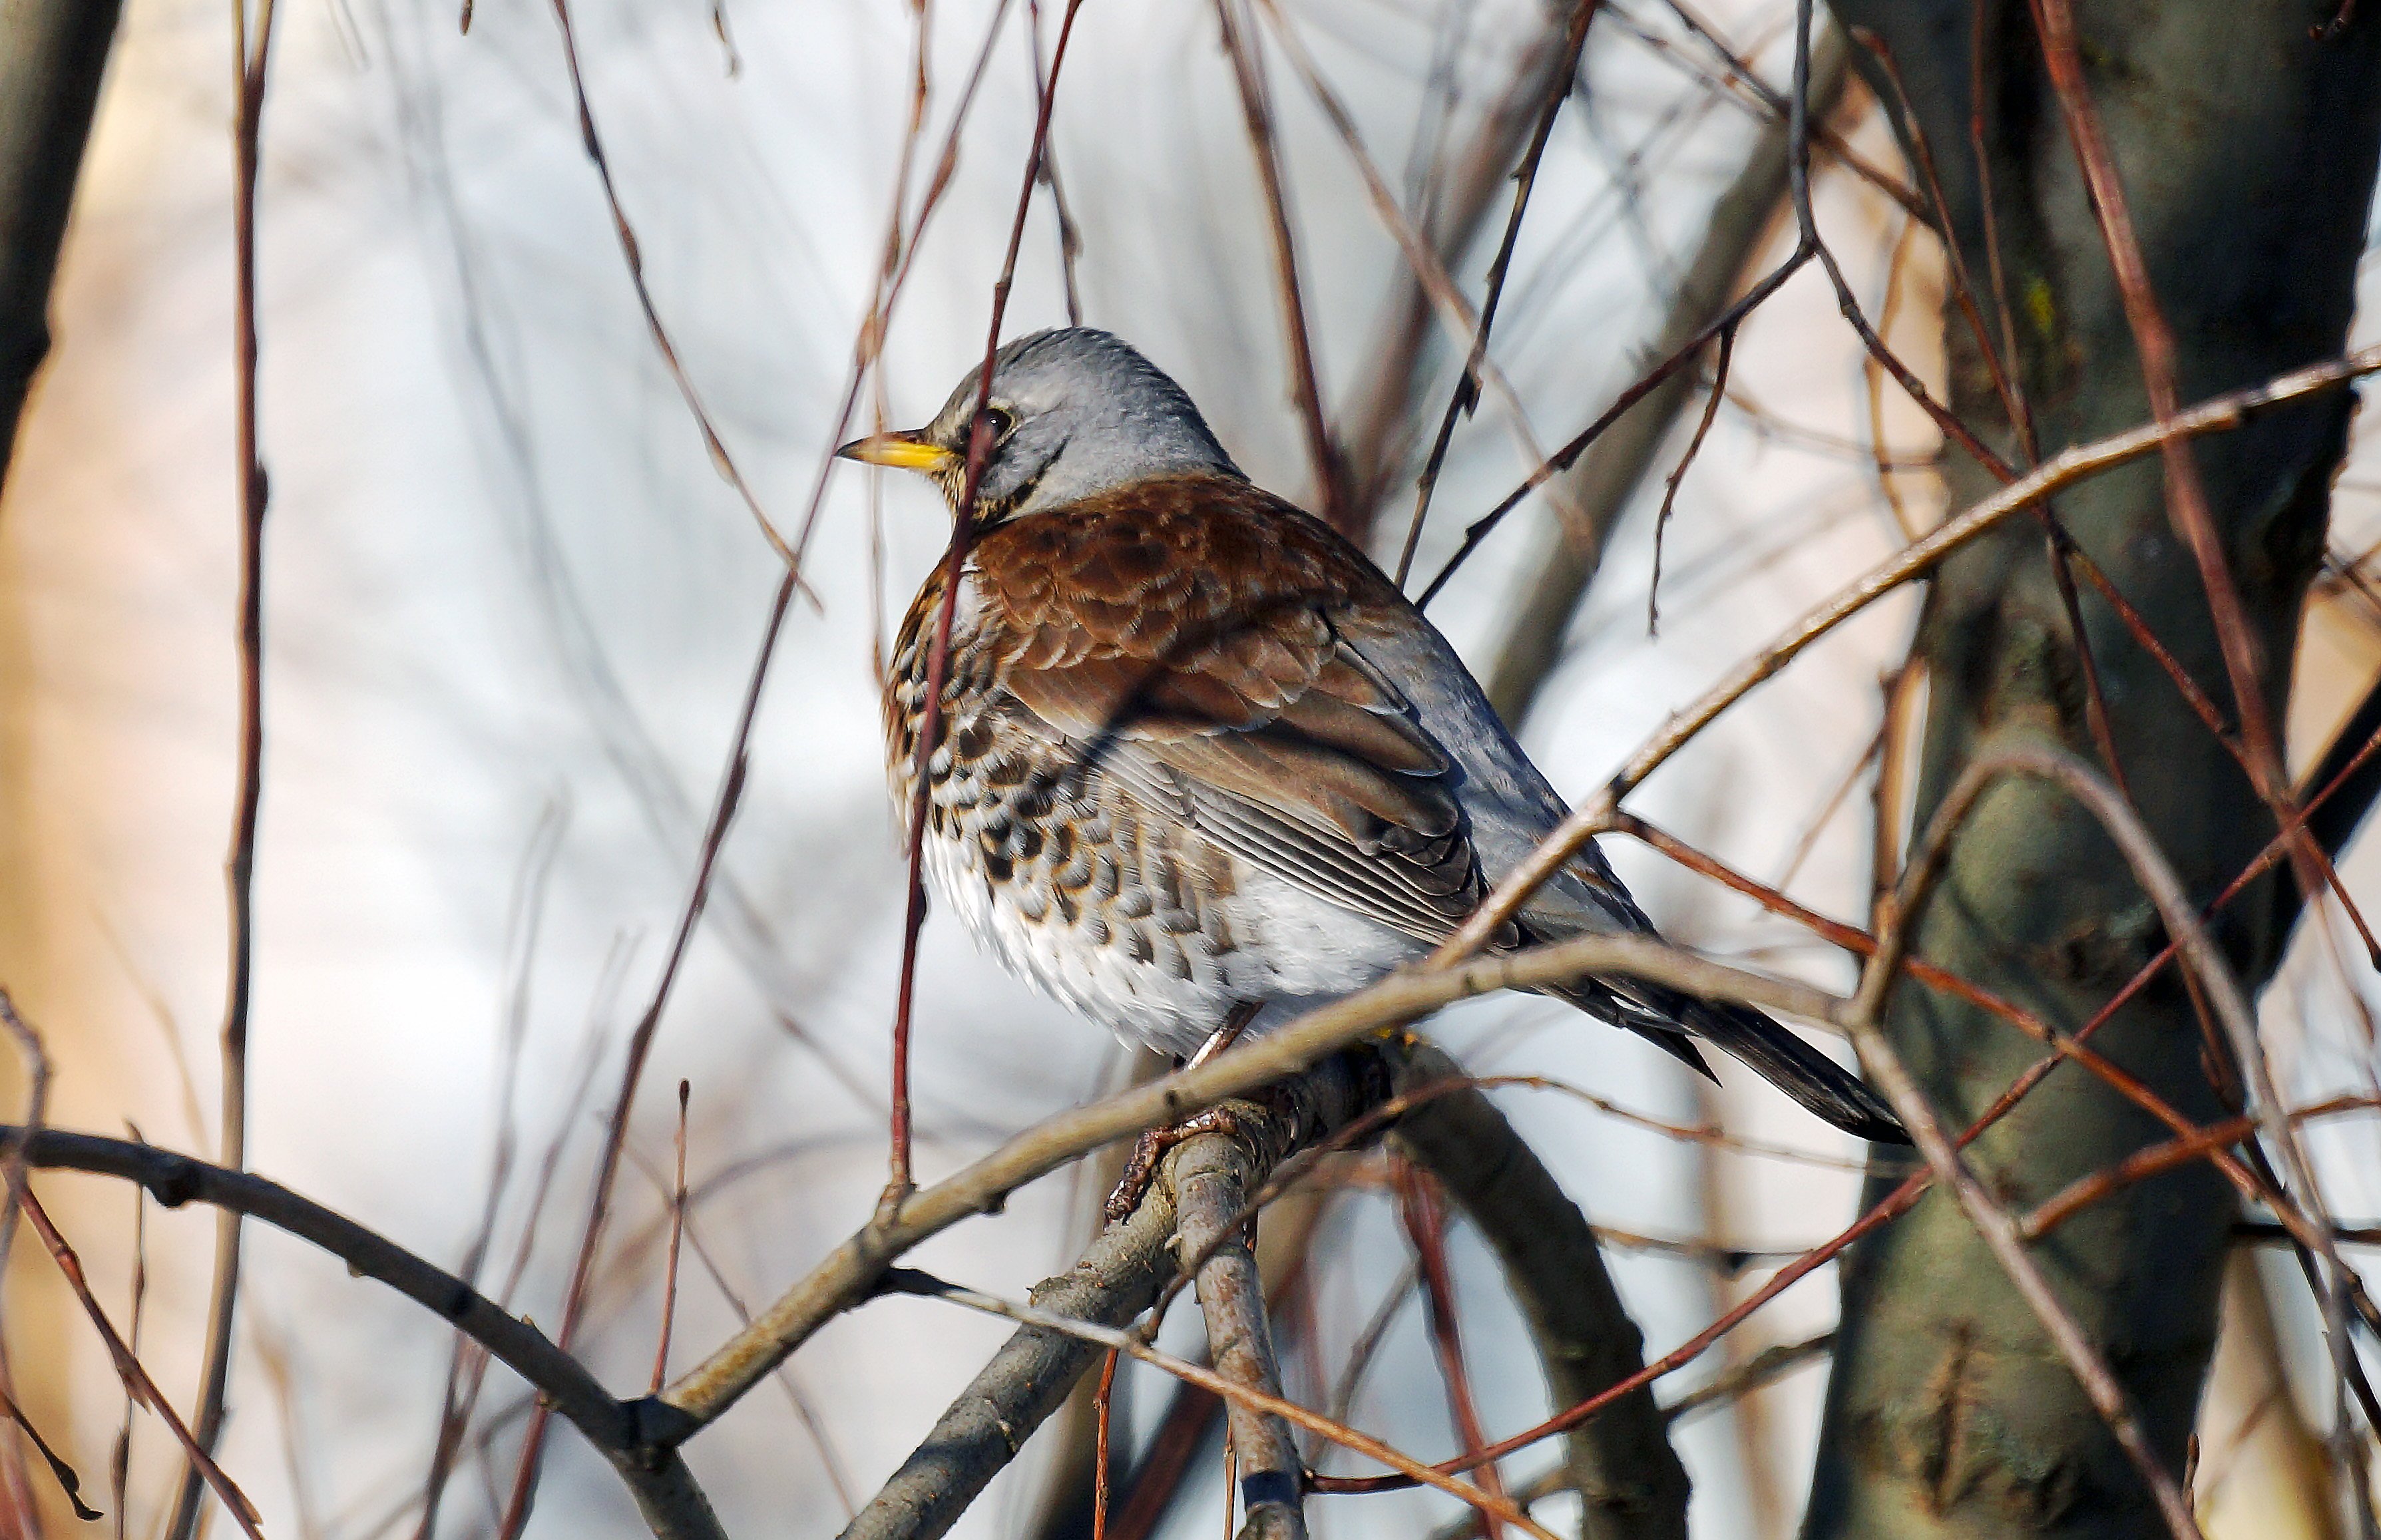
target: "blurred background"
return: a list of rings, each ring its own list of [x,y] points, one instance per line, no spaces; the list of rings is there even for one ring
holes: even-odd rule
[[[451,3],[285,0],[272,55],[258,205],[262,452],[272,491],[266,549],[266,758],[258,876],[250,1162],[447,1266],[478,1251],[541,1323],[556,1318],[629,1032],[651,996],[692,874],[780,566],[691,418],[655,346],[583,145],[553,10],[482,0],[465,32]],[[53,304],[57,345],[23,423],[0,518],[0,972],[56,1067],[50,1119],[182,1149],[215,1148],[226,849],[235,790],[237,488],[229,18],[219,3],[127,0]],[[656,310],[723,440],[772,520],[803,527],[877,289],[890,219],[922,207],[946,139],[957,147],[851,430],[926,418],[980,355],[992,290],[1058,18],[1022,1],[575,0],[570,11],[588,99]],[[948,532],[927,484],[844,466],[826,479],[798,601],[770,667],[724,871],[670,1001],[639,1102],[584,1343],[615,1388],[641,1385],[660,1323],[660,1242],[681,1080],[689,1085],[690,1254],[672,1367],[685,1368],[866,1216],[883,1180],[889,1033],[904,875],[883,787],[874,660]],[[1691,409],[1556,625],[1523,736],[1568,795],[1599,785],[1666,716],[1816,601],[1941,516],[1933,427],[1878,381],[1815,267],[1742,328],[1726,399],[1676,498],[1650,627],[1654,512]],[[1050,130],[1077,249],[1035,202],[1007,335],[1080,318],[1124,336],[1176,375],[1264,485],[1318,506],[1295,397],[1264,193],[1216,12],[1208,3],[1089,0]],[[1671,303],[1763,134],[1774,131],[1723,55],[1657,0],[1607,0],[1556,126],[1504,297],[1493,356],[1520,412],[1495,391],[1459,426],[1414,567],[1435,573],[1467,525],[1656,357]],[[1431,1029],[1474,1070],[1565,1079],[1628,1111],[1682,1125],[1716,1120],[1785,1156],[1671,1139],[1570,1097],[1500,1093],[1508,1113],[1597,1224],[1644,1237],[1799,1248],[1847,1222],[1858,1151],[1730,1065],[1708,1088],[1640,1041],[1543,1001],[1496,997],[1447,1013]],[[263,1226],[251,1226],[224,1458],[269,1534],[361,1540],[416,1534],[446,1395],[450,1335],[436,1319]],[[1879,605],[1726,716],[1632,800],[1646,818],[1831,916],[1863,923],[1872,877],[1882,684],[1910,640],[1911,595]],[[1348,147],[1255,9],[1321,397],[1378,512],[1373,549],[1392,565],[1459,362]],[[1568,8],[1531,0],[1287,0],[1286,24],[1464,292],[1478,296],[1508,192],[1484,165]],[[829,1535],[866,1499],[1005,1334],[997,1324],[915,1299],[870,1304],[836,1322],[688,1454],[731,1532]],[[922,1177],[1130,1072],[1125,1053],[929,922],[916,1023]],[[2328,1425],[2315,1326],[2302,1290],[2239,1269],[2204,1422],[2199,1491],[2210,1534],[2327,1535],[2307,1426]],[[1314,1219],[1306,1288],[1285,1350],[1294,1393],[1321,1397],[1377,1312],[1388,1322],[1351,1414],[1418,1454],[1456,1448],[1392,1197],[1361,1179]],[[180,1461],[153,1419],[137,1417],[120,1498],[106,1472],[127,1411],[104,1352],[36,1247],[18,1246],[6,1279],[6,1349],[27,1411],[81,1473],[117,1534],[153,1534],[170,1508]],[[40,1183],[117,1321],[132,1315],[137,1260],[141,1356],[186,1404],[198,1377],[214,1224],[85,1178]],[[1806,1483],[1825,1369],[1817,1355],[1758,1391],[1681,1423],[1698,1534],[1789,1534]],[[2381,666],[2381,612],[2358,558],[2381,535],[2381,458],[2351,454],[2334,510],[2338,571],[2319,590],[2299,666],[2294,764],[2318,752]],[[1821,225],[1897,352],[1939,377],[1938,249],[1901,206],[1837,158],[1814,173]],[[2265,1019],[2289,1091],[2371,1090],[2353,940],[2311,926],[2266,996]],[[930,1244],[919,1265],[1007,1295],[1064,1266],[1091,1232],[1098,1181],[1059,1177]],[[1844,958],[1625,840],[1607,852],[1677,940],[1834,987],[1849,985]],[[1432,606],[1484,678],[1507,652],[1511,621],[1545,605],[1559,517],[1526,503]],[[1472,1375],[1492,1433],[1538,1419],[1546,1395],[1492,1260],[1459,1227],[1450,1238]],[[1676,1250],[1610,1249],[1650,1352],[1694,1331],[1750,1285]],[[501,1369],[487,1376],[435,1530],[495,1533],[527,1401]],[[564,1428],[552,1440],[531,1534],[641,1533],[613,1474]],[[1835,1311],[1823,1270],[1667,1384],[1667,1399],[1779,1344],[1824,1332]],[[1053,1424],[967,1519],[969,1536],[1034,1534],[1064,1424]],[[1458,1510],[1426,1492],[1316,1501],[1316,1530],[1334,1537],[1420,1535]],[[2381,1153],[2370,1123],[2315,1134],[2339,1213],[2381,1213]],[[1709,30],[1783,86],[1791,8],[1713,0]],[[1191,1463],[1160,1534],[1212,1534],[1224,1523],[1220,1440]],[[1855,84],[1831,118],[1860,156],[1906,177],[1873,102]],[[1738,218],[1741,273],[1790,247],[1790,222]],[[1146,1437],[1168,1387],[1129,1372],[1122,1415]],[[924,127],[900,179],[925,36]],[[2343,862],[2352,891],[2374,882],[2380,849]]]

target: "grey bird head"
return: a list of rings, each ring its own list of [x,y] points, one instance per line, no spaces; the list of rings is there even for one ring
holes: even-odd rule
[[[1181,387],[1129,345],[1107,332],[1088,328],[1045,330],[1011,342],[995,356],[987,410],[993,441],[979,486],[977,516],[985,522],[1068,504],[1106,489],[1158,475],[1194,471],[1240,475]],[[981,369],[962,379],[934,420],[922,428],[857,440],[836,451],[843,458],[921,471],[937,483],[955,509],[961,500]]]

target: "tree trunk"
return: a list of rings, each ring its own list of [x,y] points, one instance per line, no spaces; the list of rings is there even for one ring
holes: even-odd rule
[[[2336,353],[2343,347],[2381,135],[2381,15],[2361,15],[2337,38],[2316,39],[2334,0],[2077,0],[2081,54],[2178,350],[2186,403]],[[1838,1353],[1806,1533],[1811,1537],[2161,1534],[2148,1494],[2027,1308],[1952,1203],[1935,1193],[1847,1260]],[[2003,335],[1984,217],[1987,187],[2022,385],[2044,457],[2150,417],[2131,335],[2024,1],[1838,0],[1838,12],[1889,46],[1942,182],[1949,226],[1996,348]],[[1962,831],[1919,935],[1919,953],[2072,1031],[2165,943],[2149,904],[2094,824],[2048,783],[2008,779],[1988,793]],[[2068,1308],[2106,1351],[2161,1457],[2179,1473],[2213,1348],[2233,1200],[2221,1178],[2202,1164],[2129,1190],[2063,1227],[2036,1249]],[[2025,520],[1972,548],[1941,569],[1916,643],[1931,689],[1916,813],[1921,827],[1965,765],[1997,748],[2048,739],[2094,762],[2084,674],[2038,526]],[[2208,900],[2275,835],[2277,823],[2170,681],[2087,587],[2081,603],[2125,785],[2195,898]],[[2342,454],[2351,402],[2339,393],[2197,445],[2195,454],[2260,646],[2267,700],[2286,701],[2302,602],[2324,545],[2329,478]],[[2229,711],[2231,700],[2202,580],[2168,521],[2158,465],[2150,459],[2061,495],[2055,512],[2205,691]],[[2155,1124],[2079,1069],[2062,1067],[1970,1152],[1991,1189],[2026,1205],[2163,1135]],[[1915,986],[1902,987],[1889,1017],[1892,1039],[1953,1127],[1971,1122],[2042,1050],[2001,1021]],[[2217,1116],[2192,1006],[2171,970],[2101,1032],[2096,1045],[2193,1118]],[[2012,462],[2026,458],[1973,334],[1955,303],[1946,307],[1952,408]],[[2267,888],[2236,903],[2219,933],[2253,990],[2271,973],[2286,940]],[[1989,489],[1988,475],[1952,448],[1946,469],[1957,507]],[[1986,182],[1971,148],[1972,80],[1980,79]],[[1872,1179],[1874,1198],[1908,1169],[1899,1163]],[[1883,100],[1896,92],[1866,60]]]
[[[50,286],[105,61],[116,22],[119,0],[0,0],[0,484],[5,483],[16,426],[32,378],[50,344],[46,318]]]

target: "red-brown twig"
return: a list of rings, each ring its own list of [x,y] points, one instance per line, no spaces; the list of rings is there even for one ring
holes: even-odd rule
[[[129,1393],[165,1423],[201,1479],[215,1492],[250,1540],[263,1540],[256,1509],[198,1441],[119,1335],[89,1288],[78,1256],[55,1226],[34,1193],[28,1190],[22,1193],[22,1212],[40,1237],[108,1350],[114,1365]]]
[[[1111,1488],[1111,1418],[1113,1387],[1121,1354],[1113,1349],[1105,1354],[1094,1395],[1095,1436],[1092,1540],[1106,1540]]]
[[[908,898],[892,1048],[892,1098],[888,1182],[879,1204],[880,1214],[890,1217],[913,1190],[910,1085],[910,1051],[919,942],[926,910],[922,849],[933,782],[929,769],[939,734],[954,619],[983,473],[991,449],[991,425],[987,412],[1002,324],[1054,107],[1057,84],[1081,0],[1068,0],[1044,88],[1040,94],[1032,140],[1000,274],[994,286],[986,341],[972,419],[962,493],[955,511],[920,718],[914,772],[916,786],[908,828]]]
[[[1283,53],[1358,171],[1376,216],[1397,244],[1408,267],[1450,339],[1469,345],[1479,330],[1478,317],[1447,274],[1445,263],[1405,211],[1367,148],[1347,104],[1327,81],[1277,0],[1254,0],[1280,42]],[[1472,357],[1478,380],[1497,398],[1519,444],[1532,460],[1541,457],[1524,404],[1502,372],[1482,351]],[[1576,523],[1578,511],[1562,498],[1560,510]]]
[[[1447,1253],[1445,1213],[1428,1173],[1405,1160],[1395,1160],[1391,1167],[1400,1218],[1418,1262],[1434,1351],[1459,1447],[1467,1457],[1478,1454],[1487,1444],[1472,1394],[1462,1346],[1452,1277]],[[1493,1460],[1481,1462],[1472,1472],[1477,1486],[1501,1498],[1507,1497],[1506,1487]],[[1488,1540],[1502,1540],[1502,1527],[1484,1512]]]
[[[1908,1211],[1933,1183],[1934,1171],[1921,1168],[1838,1234],[1788,1263],[1763,1286],[1670,1352],[1603,1392],[1482,1451],[1486,1458],[1497,1459],[1587,1422],[1614,1401],[1695,1360],[1752,1313],[1839,1254],[1846,1247]],[[1961,1148],[1972,1143],[2026,1096],[2075,1045],[2086,1042],[2176,954],[2172,942],[2057,1050],[2019,1076],[1954,1142]],[[1317,1477],[1312,1486],[1317,1493],[1359,1493],[1400,1489],[1411,1484],[1402,1476]],[[2228,902],[2280,856],[2287,833],[2277,837],[2218,898],[2217,905]],[[2360,755],[2309,803],[2309,811],[2358,769],[2366,755]],[[1825,927],[1836,925],[1777,895],[1779,905]],[[1928,983],[1920,959],[1904,958],[1899,969]],[[1435,1468],[1442,1474],[1461,1473],[1469,1465],[1459,1460]],[[1761,886],[1744,878],[1729,884],[1751,893]],[[2364,754],[2381,750],[2381,735],[2375,736]],[[2201,1131],[2186,1124],[2180,1133],[2187,1138]],[[2012,1007],[2003,1007],[2012,1016],[2021,1015]],[[1633,828],[1651,828],[1632,819]],[[1946,984],[1958,982],[1941,974]]]
[[[888,1289],[947,1302],[1107,1347],[1259,1413],[1273,1415],[1392,1467],[1411,1483],[1431,1486],[1544,1540],[1556,1540],[1552,1534],[1506,1500],[1455,1480],[1378,1440],[1288,1399],[1227,1378],[1208,1368],[1148,1347],[1132,1333],[1021,1305],[905,1267],[888,1271],[885,1281]]]
[[[236,404],[240,511],[238,626],[239,694],[236,805],[226,868],[229,924],[226,998],[222,1028],[220,1160],[234,1169],[245,1164],[248,1074],[247,1054],[254,950],[252,882],[263,785],[263,536],[269,485],[261,455],[258,412],[255,225],[262,118],[275,12],[275,0],[259,0],[253,38],[250,37],[248,0],[234,0],[234,56],[237,93],[234,192]],[[239,1275],[240,1221],[227,1212],[217,1216],[214,1262],[201,1380],[194,1419],[197,1448],[211,1452],[220,1436],[233,1347]],[[166,1534],[173,1540],[188,1540],[195,1531],[201,1495],[200,1471],[186,1470]]]
[[[2144,388],[2155,422],[2164,425],[2179,411],[2179,368],[2173,335],[2156,298],[2131,215],[2127,194],[2084,78],[2070,0],[2029,0],[2047,70],[2084,177],[2142,367]],[[2290,791],[2262,679],[2262,659],[2195,460],[2185,442],[2177,438],[2161,445],[2168,518],[2197,564],[2240,718],[2239,726],[2251,783],[2286,828],[2291,821]],[[2322,886],[2338,887],[2311,837],[2293,840],[2290,851],[2296,878],[2310,898]]]
[[[150,1196],[144,1188],[133,1187],[132,1266],[128,1288],[128,1320],[125,1333],[129,1352],[139,1357],[144,1324],[148,1280],[148,1261],[146,1246],[146,1214]],[[138,1403],[127,1387],[123,1418],[110,1457],[110,1489],[116,1540],[127,1540],[128,1526],[127,1508],[133,1430]],[[146,1143],[138,1127],[128,1122],[128,1131],[134,1140]]]
[[[2241,1142],[2255,1133],[2259,1121],[2244,1113],[2206,1125],[2195,1132],[2142,1149],[2114,1165],[2083,1176],[2023,1216],[2019,1226],[2020,1236],[2030,1244],[2120,1189],[2204,1158],[2216,1149]],[[2286,1117],[2294,1124],[2350,1111],[2369,1110],[2381,1106],[2381,1097],[2350,1096],[2334,1098],[2314,1106],[2292,1110]]]
[[[1935,529],[1814,608],[1774,643],[1733,670],[1688,707],[1671,716],[1596,795],[1582,803],[1502,880],[1459,930],[1433,955],[1434,965],[1469,956],[1479,949],[1532,893],[1608,825],[1617,803],[1729,707],[1838,626],[2011,517],[2066,486],[2152,452],[2167,441],[2235,428],[2253,411],[2332,388],[2381,368],[2381,348],[2369,348],[2202,402],[2164,423],[2145,425],[2063,452]],[[1561,467],[1550,460],[1508,503]]]
[[[690,1093],[690,1082],[681,1078],[678,1093],[678,1114],[674,1143],[675,1181],[669,1194],[669,1223],[665,1256],[661,1322],[649,1393],[657,1395],[665,1384],[678,1289],[680,1250],[685,1228],[687,1198],[688,1114]]]

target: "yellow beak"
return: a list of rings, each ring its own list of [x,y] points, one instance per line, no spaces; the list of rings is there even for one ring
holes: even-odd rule
[[[914,432],[892,432],[868,436],[845,445],[836,452],[838,458],[934,475],[940,472],[958,458],[952,451],[920,438]]]

